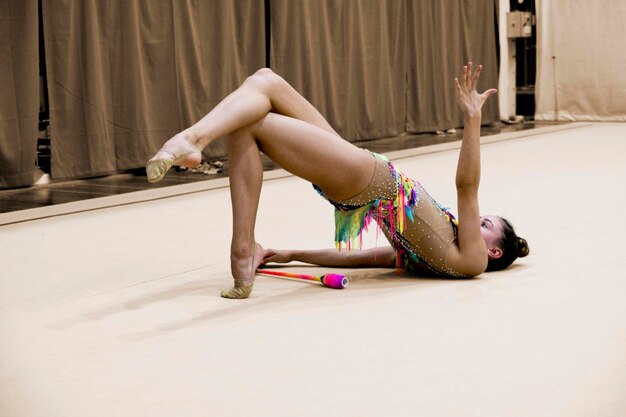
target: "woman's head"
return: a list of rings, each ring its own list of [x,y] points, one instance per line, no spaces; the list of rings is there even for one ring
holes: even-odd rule
[[[504,269],[510,265],[519,257],[526,257],[529,253],[529,248],[526,240],[517,236],[510,222],[502,217],[494,216],[485,216],[481,218],[481,232],[487,246],[489,259],[487,270],[494,271]]]

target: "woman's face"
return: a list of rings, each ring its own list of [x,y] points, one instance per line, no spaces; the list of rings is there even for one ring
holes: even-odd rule
[[[490,215],[486,216],[481,216],[480,221],[481,233],[485,241],[488,250],[489,258],[499,258],[503,252],[499,247],[499,243],[503,232],[503,225],[502,220],[497,216]]]

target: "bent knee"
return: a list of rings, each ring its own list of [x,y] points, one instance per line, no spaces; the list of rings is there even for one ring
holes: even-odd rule
[[[253,77],[267,77],[278,76],[269,68],[265,67],[265,68],[258,69],[252,76]]]
[[[246,79],[245,83],[253,87],[262,91],[267,92],[279,84],[284,81],[280,76],[275,73],[269,68],[261,68],[253,74]]]

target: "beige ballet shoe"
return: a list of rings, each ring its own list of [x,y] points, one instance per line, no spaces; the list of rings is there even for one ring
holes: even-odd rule
[[[195,148],[183,139],[184,143],[182,147],[187,148],[178,154],[164,148],[160,149],[153,159],[149,160],[146,164],[146,171],[148,182],[153,183],[161,181],[172,166],[182,166],[193,167],[199,165],[201,161],[201,152]],[[157,158],[158,154],[166,154],[166,156]]]
[[[243,299],[248,298],[252,291],[254,284],[253,282],[246,284],[243,283],[248,281],[246,280],[235,280],[235,286],[229,290],[225,290],[221,292],[221,297],[231,299]]]
[[[253,262],[248,273],[251,278],[234,278],[234,287],[228,290],[221,291],[221,297],[231,299],[243,299],[248,298],[252,291],[254,284],[254,280],[257,269],[262,262],[264,254],[263,246],[255,242],[255,252],[253,256]]]

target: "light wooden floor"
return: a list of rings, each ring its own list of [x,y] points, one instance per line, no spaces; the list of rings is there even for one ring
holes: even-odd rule
[[[332,290],[310,284],[259,276],[250,300],[221,300],[219,290],[229,287],[228,250],[231,219],[227,184],[222,179],[204,189],[192,184],[170,187],[180,194],[156,190],[94,200],[93,205],[69,204],[67,214],[50,211],[38,220],[13,222],[0,228],[0,416],[22,417],[177,416],[393,416],[622,417],[626,411],[626,271],[625,240],[626,124],[574,124],[492,136],[484,140],[481,211],[505,215],[530,243],[531,255],[506,271],[486,274],[475,280],[441,280],[402,276],[386,270],[347,270],[352,282],[346,290]],[[267,173],[259,213],[257,240],[269,247],[323,248],[332,244],[332,209],[305,182],[280,172]],[[389,153],[399,168],[419,179],[435,198],[454,207],[454,174],[458,143]],[[324,268],[293,266],[290,270],[325,274]],[[371,232],[366,246],[386,244]]]

